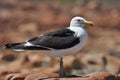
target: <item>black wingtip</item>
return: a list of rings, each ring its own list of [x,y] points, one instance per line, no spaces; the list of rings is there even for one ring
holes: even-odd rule
[[[22,43],[7,43],[9,44],[5,44],[5,49],[10,49],[17,45],[20,45]]]
[[[4,48],[6,49],[10,49],[12,45],[10,44],[5,44]]]

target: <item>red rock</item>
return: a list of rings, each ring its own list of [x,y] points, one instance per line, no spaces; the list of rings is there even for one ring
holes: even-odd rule
[[[54,73],[34,73],[29,75],[24,79],[27,80],[42,80],[40,79],[49,80],[98,80],[96,78],[90,77],[70,77],[64,78],[60,78],[58,74]]]
[[[99,80],[110,80],[108,79],[114,80],[116,76],[108,72],[94,72],[87,75],[87,76],[98,79]]]
[[[14,61],[16,58],[17,57],[13,54],[11,54],[7,55],[9,54],[5,55],[1,58],[1,60],[9,62]]]
[[[88,78],[90,77],[86,78],[81,78],[79,77],[75,78],[77,77],[73,77],[69,78],[48,78],[43,80],[99,80],[94,78]]]
[[[8,80],[24,80],[25,78],[28,74],[29,73],[18,73],[14,74],[10,74],[5,78]]]
[[[115,74],[120,73],[120,59],[110,55],[106,55],[107,65],[106,66],[106,70],[110,72]]]
[[[10,74],[5,78],[8,80],[42,80],[40,79],[45,80],[120,80],[120,76],[114,75],[110,74],[112,73],[104,72],[96,72],[86,75],[88,76],[82,77],[68,77],[60,78],[58,74],[56,73],[42,73],[38,72],[40,73],[33,73],[29,74],[27,73],[23,73],[17,74],[19,73],[14,74],[16,73]]]
[[[88,54],[87,54],[80,58],[79,61],[82,63],[80,64],[84,64],[82,66],[85,70],[84,69],[84,73],[88,74],[89,73],[99,71],[97,72],[102,71],[107,71],[114,74],[119,73],[120,69],[120,60],[113,56],[111,56],[107,54],[102,54],[90,53]]]
[[[55,73],[34,73],[29,75],[24,79],[27,80],[37,80],[47,78],[55,77],[59,77],[59,75]]]
[[[12,74],[8,74],[6,77],[6,80],[11,80],[11,78],[15,75],[17,74],[15,73],[10,73]]]
[[[7,74],[11,73],[15,72],[13,73],[19,72],[19,68],[20,70],[19,65],[8,65],[6,66],[0,66],[0,75],[3,76],[7,75]],[[15,67],[13,69],[13,66],[17,66]],[[8,68],[8,66],[9,66],[9,67]]]
[[[120,80],[120,75],[119,73],[116,77],[116,80]]]

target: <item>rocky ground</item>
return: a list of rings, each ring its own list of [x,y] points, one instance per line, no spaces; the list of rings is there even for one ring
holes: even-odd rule
[[[65,80],[69,79],[74,80],[72,79],[79,80],[120,80],[120,36],[119,38],[120,32],[120,6],[118,5],[113,5],[111,6],[103,4],[98,2],[92,1],[87,4],[80,4],[74,3],[76,4],[64,3],[66,4],[54,2],[56,3],[52,3],[48,2],[37,3],[33,3],[29,1],[19,2],[16,1],[18,0],[6,0],[6,2],[1,2],[0,5],[0,80],[39,80],[44,79],[49,80]],[[73,16],[81,16],[85,18],[94,22],[94,26],[92,27],[86,27],[88,32],[89,37],[88,41],[86,45],[82,51],[75,55],[65,56],[64,59],[64,67],[66,71],[67,74],[73,74],[77,76],[83,76],[81,77],[73,77],[59,78],[58,74],[59,70],[59,59],[57,58],[49,57],[38,51],[37,51],[15,52],[10,50],[6,50],[2,47],[7,43],[17,42],[21,42],[33,37],[37,36],[41,34],[52,30],[61,29],[65,27],[65,26],[69,26],[69,22]]]

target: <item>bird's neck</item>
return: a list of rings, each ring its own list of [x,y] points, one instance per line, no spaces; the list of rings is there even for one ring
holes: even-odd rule
[[[74,26],[70,25],[69,29],[74,30],[72,31],[76,30],[74,31],[78,30],[77,31],[81,30],[85,30],[86,29],[82,26]]]
[[[83,27],[74,27],[70,26],[69,29],[75,32],[75,35],[79,37],[81,35],[85,34],[86,33],[86,29]]]

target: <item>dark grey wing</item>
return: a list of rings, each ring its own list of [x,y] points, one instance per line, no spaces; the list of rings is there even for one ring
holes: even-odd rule
[[[30,40],[27,41],[33,44],[34,45],[36,45],[39,46],[37,45],[41,46],[54,49],[64,49],[72,47],[80,42],[79,38],[78,38],[74,36],[74,32],[68,29],[62,29],[64,30],[60,30],[52,32],[47,33],[42,36],[30,39]]]
[[[69,29],[60,29],[62,30],[58,30],[46,33],[46,34],[43,35],[45,36],[57,36],[62,37],[73,36],[74,34],[74,32]]]

